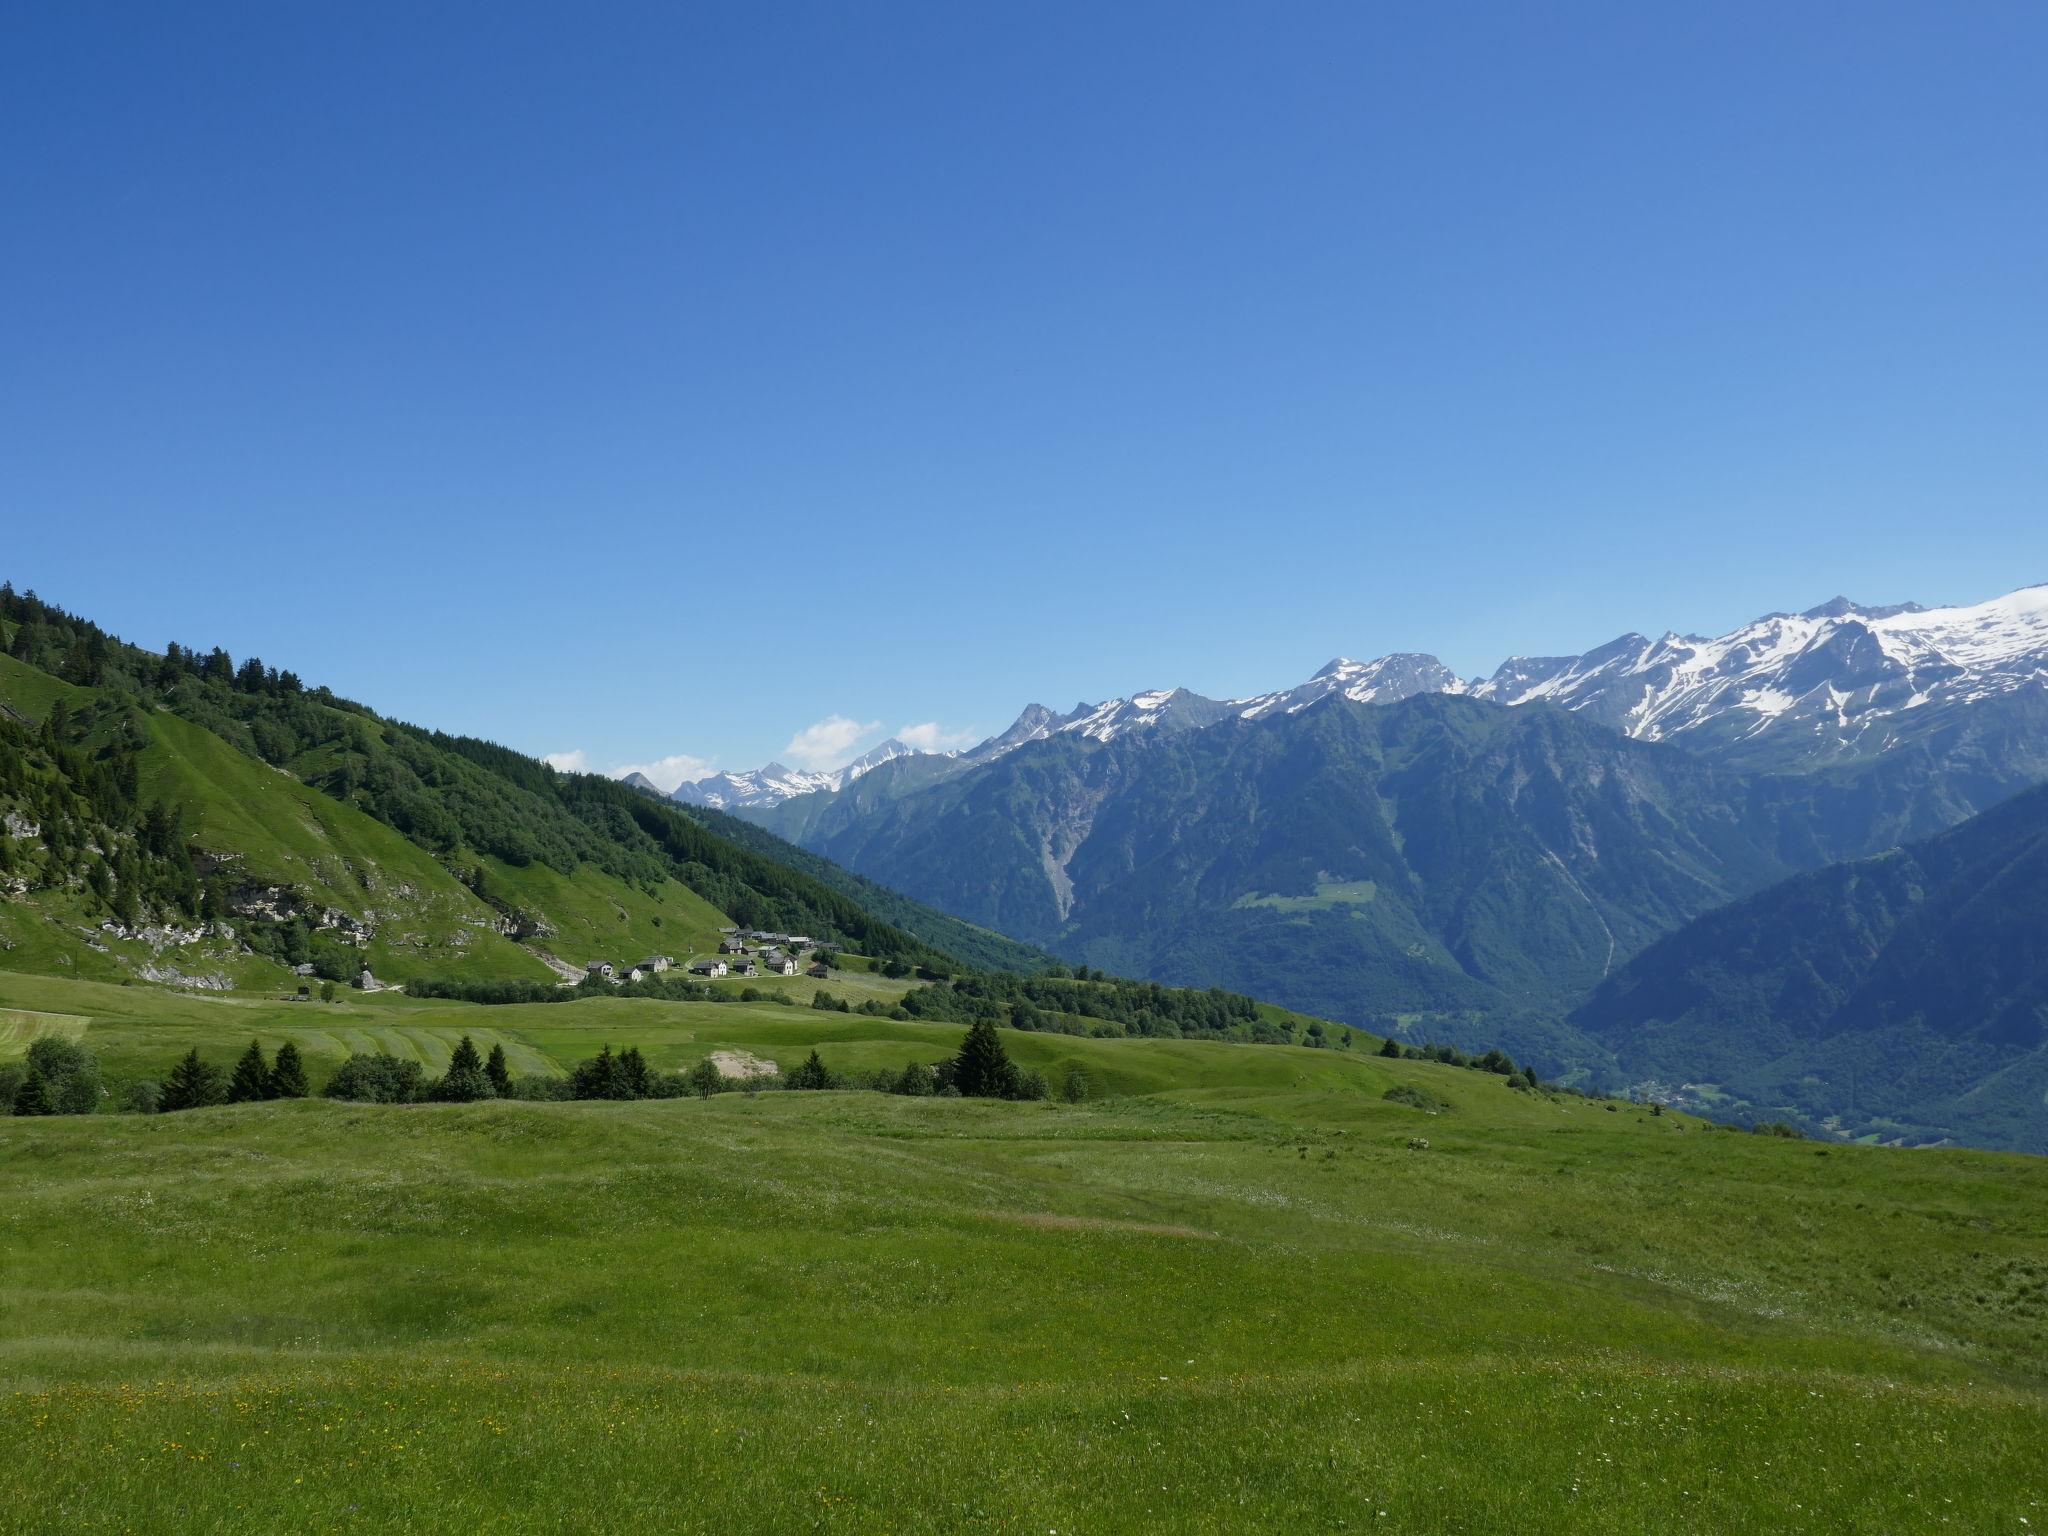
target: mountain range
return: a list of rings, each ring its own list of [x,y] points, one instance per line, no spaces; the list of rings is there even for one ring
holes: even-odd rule
[[[1866,608],[1841,597],[1798,614],[1772,613],[1718,637],[1627,634],[1579,656],[1508,658],[1487,678],[1462,679],[1433,655],[1403,652],[1364,662],[1337,657],[1300,685],[1247,698],[1216,701],[1183,688],[1147,691],[1057,713],[1040,704],[1030,704],[1007,730],[956,754],[918,753],[894,738],[830,772],[804,772],[774,763],[753,771],[716,774],[675,788],[677,800],[726,809],[762,810],[801,795],[838,791],[879,766],[911,755],[928,758],[927,776],[973,768],[1028,743],[1063,733],[1101,742],[1132,733],[1200,729],[1231,718],[1255,720],[1295,713],[1332,696],[1367,704],[1389,704],[1422,692],[1461,695],[1510,706],[1550,702],[1639,739],[1710,744],[1720,757],[1764,767],[1869,757],[1927,732],[1930,723],[1983,700],[2041,688],[2048,675],[2048,583],[1978,604],[1930,609],[1912,603]]]
[[[738,809],[748,820],[921,901],[1075,961],[1185,985],[1227,985],[1364,1027],[1473,1045],[1499,1043],[1553,1071],[1607,1084],[1713,1083],[1713,1053],[1644,1055],[1574,1013],[1638,955],[1707,914],[1805,873],[1933,837],[2048,779],[2048,587],[1961,608],[1865,608],[1840,600],[1797,614],[1772,614],[1718,638],[1628,636],[1580,657],[1511,659],[1486,680],[1464,681],[1423,654],[1331,663],[1302,686],[1224,702],[1179,690],[1146,692],[1058,714],[1034,705],[1004,734],[958,755],[904,754],[825,789]],[[1755,1109],[1874,1115],[1878,1099],[1801,1098],[1785,1089],[1806,1045],[1793,1046]],[[1877,1129],[1910,1125],[1931,1136],[1956,1119],[1938,1104],[1890,1102]]]

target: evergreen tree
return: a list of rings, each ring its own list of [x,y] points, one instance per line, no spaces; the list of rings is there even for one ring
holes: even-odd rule
[[[1378,1053],[1382,1058],[1399,1059],[1403,1056],[1402,1048],[1395,1038],[1388,1036],[1384,1041]]]
[[[813,1047],[804,1063],[791,1074],[787,1086],[792,1089],[819,1090],[830,1088],[832,1084],[831,1075],[823,1063],[818,1051]]]
[[[953,1060],[950,1082],[963,1097],[1013,1097],[1017,1090],[1017,1074],[991,1020],[984,1018],[977,1020],[970,1026],[959,1053]]]
[[[226,1089],[225,1077],[218,1067],[203,1060],[195,1047],[175,1064],[165,1082],[159,1103],[160,1110],[167,1112],[216,1105],[224,1100]]]
[[[309,1088],[300,1052],[294,1043],[287,1041],[278,1050],[270,1075],[268,1097],[275,1099],[302,1098],[307,1096]]]
[[[237,1062],[227,1089],[227,1103],[238,1104],[260,1101],[271,1097],[271,1073],[258,1041],[253,1040]]]
[[[431,1097],[442,1102],[472,1102],[497,1096],[495,1087],[485,1072],[483,1061],[471,1038],[465,1034],[452,1054],[446,1074],[433,1085]]]
[[[637,1099],[652,1096],[653,1075],[638,1047],[628,1047],[618,1058],[619,1073],[622,1089],[620,1097]]]
[[[484,1066],[484,1072],[498,1097],[510,1096],[511,1088],[511,1076],[507,1059],[502,1043],[495,1043]]]
[[[39,1069],[32,1064],[22,1079],[13,1099],[12,1113],[18,1116],[48,1116],[56,1113],[48,1082]]]

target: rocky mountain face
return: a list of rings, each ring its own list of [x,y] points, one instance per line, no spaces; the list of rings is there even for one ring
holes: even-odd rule
[[[1873,857],[1804,874],[1701,917],[1649,946],[1601,985],[1569,1022],[1613,1056],[1618,1074],[1680,1104],[1831,1121],[1850,1133],[1919,1140],[1949,1137],[2048,1153],[2048,831],[2048,786],[2029,791],[1936,837]]]

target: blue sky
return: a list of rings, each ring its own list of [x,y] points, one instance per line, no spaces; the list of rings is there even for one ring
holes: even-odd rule
[[[607,767],[831,758],[903,725],[935,742],[1004,725],[1017,709],[1175,684],[1227,696],[1298,682],[1333,655],[1428,649],[1469,673],[1511,654],[1580,650],[1626,630],[1710,630],[1827,598],[1971,600],[2048,575],[2048,8],[2020,5],[1020,5],[282,6],[13,5],[0,62],[0,572],[151,646],[173,638],[264,656],[397,715]]]

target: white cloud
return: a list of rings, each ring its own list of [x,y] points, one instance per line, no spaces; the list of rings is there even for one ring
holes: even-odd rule
[[[642,775],[666,793],[671,793],[679,785],[706,777],[717,771],[714,761],[687,754],[674,754],[651,762],[622,764],[611,769],[612,777],[621,778],[636,772]]]
[[[906,745],[920,752],[949,752],[972,746],[982,739],[982,734],[974,728],[948,729],[935,721],[901,726],[895,733],[896,737]]]
[[[579,748],[571,750],[543,755],[542,761],[562,772],[569,773],[580,773],[589,771],[588,753],[583,749]]]
[[[814,771],[828,771],[841,766],[855,755],[865,740],[881,730],[880,721],[861,723],[841,715],[833,714],[797,732],[784,748],[781,755],[795,766]]]

